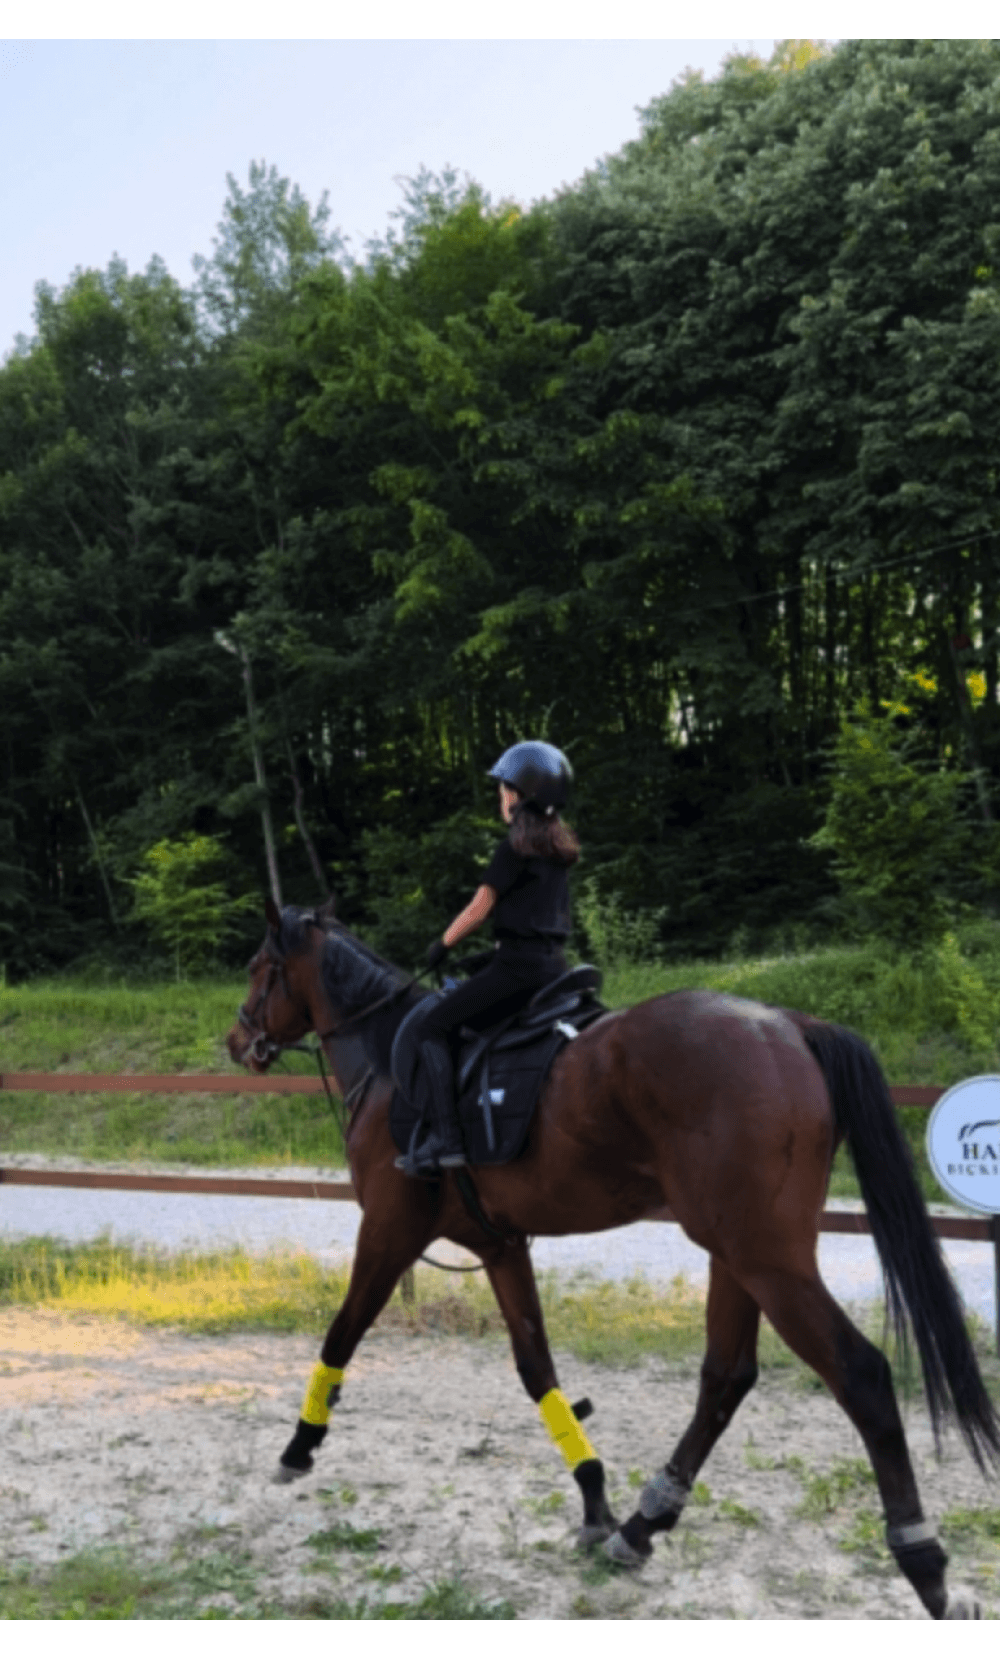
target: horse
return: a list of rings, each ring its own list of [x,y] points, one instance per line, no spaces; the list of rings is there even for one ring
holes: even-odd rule
[[[226,1040],[232,1059],[258,1074],[311,1030],[319,1037],[346,1111],[346,1154],[362,1215],[347,1295],[326,1334],[293,1437],[282,1454],[276,1478],[287,1482],[311,1471],[353,1352],[407,1271],[437,1238],[463,1245],[481,1261],[509,1332],[516,1369],[583,1496],[582,1547],[602,1546],[616,1565],[638,1569],[651,1556],[654,1537],[675,1527],[701,1467],[756,1380],[760,1314],[829,1388],[864,1442],[882,1499],[888,1547],[928,1613],[935,1619],[980,1617],[978,1604],[946,1586],[947,1557],[922,1509],[886,1356],[855,1327],[824,1285],[817,1264],[818,1229],[835,1149],[847,1139],[885,1278],[887,1310],[904,1354],[910,1325],[918,1349],[934,1436],[952,1418],[984,1475],[1000,1466],[1000,1420],[983,1384],[958,1295],[933,1232],[884,1077],[870,1048],[856,1033],[810,1016],[711,991],[675,991],[596,1019],[558,1054],[544,1087],[525,1148],[511,1163],[474,1169],[474,1202],[451,1170],[435,1181],[410,1179],[397,1170],[389,1121],[391,1044],[400,1023],[426,991],[364,944],[331,912],[278,907],[267,900],[265,941],[249,965],[250,991]],[[557,1381],[528,1250],[530,1236],[597,1232],[642,1220],[672,1219],[710,1256],[705,1352],[694,1414],[671,1456],[641,1491],[637,1510],[620,1525],[605,1499],[604,1467]]]

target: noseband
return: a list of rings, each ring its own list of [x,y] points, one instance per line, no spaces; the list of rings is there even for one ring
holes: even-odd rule
[[[262,1027],[258,1020],[279,977],[286,995],[290,995],[284,972],[284,961],[264,945],[269,961],[267,976],[251,1010],[244,1001],[237,1011],[238,1021],[243,1028],[250,1033],[252,1038],[248,1051],[250,1057],[257,1063],[266,1067],[279,1057],[282,1051],[282,1045],[275,1042]]]
[[[258,1022],[276,982],[280,979],[285,995],[292,999],[286,978],[284,958],[266,940],[263,949],[269,961],[267,977],[251,1009],[244,1001],[237,1011],[238,1022],[252,1037],[248,1052],[255,1062],[266,1067],[289,1046],[298,1048],[299,1044],[281,1044],[274,1041]],[[320,1044],[346,1028],[395,1001],[426,976],[429,968],[396,986],[390,993],[366,1007],[341,1017],[328,1031],[315,1031]],[[303,918],[325,933],[337,929],[338,924],[324,926],[314,914]]]

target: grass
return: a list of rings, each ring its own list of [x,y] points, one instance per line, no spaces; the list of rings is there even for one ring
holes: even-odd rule
[[[144,1326],[175,1326],[193,1333],[220,1334],[246,1329],[322,1333],[347,1291],[347,1269],[321,1266],[311,1255],[286,1252],[253,1257],[240,1250],[171,1256],[104,1242],[75,1245],[44,1238],[0,1244],[0,1303],[54,1308],[67,1313],[122,1317]],[[548,1273],[539,1282],[551,1345],[597,1362],[634,1363],[649,1353],[676,1359],[700,1354],[703,1346],[704,1298],[679,1277],[665,1294],[640,1278],[623,1284],[577,1280],[567,1285]],[[416,1270],[414,1302],[405,1304],[397,1293],[381,1317],[380,1326],[421,1334],[506,1337],[506,1329],[488,1284],[476,1275],[462,1278],[455,1289],[433,1269]]]
[[[6,1151],[76,1156],[97,1161],[144,1160],[203,1166],[307,1164],[342,1167],[342,1140],[325,1096],[56,1094],[0,1093],[0,1142]],[[0,1070],[234,1073],[224,1040],[246,991],[245,980],[174,983],[136,988],[95,987],[67,980],[0,988]],[[280,1070],[316,1076],[315,1066],[302,1054],[283,1059]]]
[[[328,1555],[339,1550],[361,1553],[376,1553],[380,1546],[380,1531],[376,1529],[359,1529],[344,1521],[312,1534],[307,1539],[307,1545],[319,1553]]]
[[[82,1552],[44,1571],[0,1565],[0,1617],[6,1619],[109,1620],[162,1615],[157,1608],[167,1591],[171,1579],[163,1568],[145,1567],[118,1549]]]
[[[946,1085],[978,1071],[1000,1070],[1000,924],[980,922],[960,930],[957,943],[915,960],[894,958],[877,943],[736,961],[616,964],[606,974],[605,997],[613,1008],[684,987],[710,988],[796,1008],[851,1026],[867,1036],[891,1081]],[[97,1161],[142,1160],[204,1166],[274,1166],[298,1163],[340,1167],[344,1158],[337,1128],[324,1096],[0,1095],[0,1142],[6,1151],[75,1156]],[[70,977],[0,988],[0,1070],[182,1071],[233,1072],[223,1040],[247,986],[242,977],[152,985],[100,985]],[[923,1148],[926,1113],[912,1109],[901,1114],[929,1199],[944,1200],[926,1164]],[[834,1197],[858,1195],[849,1160],[840,1152],[830,1188]],[[285,1063],[290,1071],[310,1071],[306,1056],[290,1056]]]
[[[0,1244],[0,1304],[50,1308],[64,1313],[119,1317],[145,1327],[169,1326],[197,1334],[222,1334],[251,1329],[319,1335],[325,1332],[347,1289],[347,1268],[325,1267],[305,1253],[279,1252],[257,1257],[238,1250],[176,1255],[137,1250],[103,1241],[74,1245],[42,1238]],[[699,1361],[704,1351],[704,1296],[681,1276],[664,1288],[639,1278],[623,1282],[598,1281],[583,1275],[569,1283],[550,1272],[539,1276],[539,1292],[551,1348],[587,1361],[618,1367],[635,1365],[650,1356],[670,1363]],[[506,1329],[488,1284],[477,1274],[450,1281],[429,1267],[416,1269],[414,1301],[405,1303],[397,1291],[375,1327],[412,1334],[507,1340]],[[823,1385],[789,1350],[763,1320],[758,1355],[762,1370],[789,1369],[798,1386]],[[989,1329],[973,1316],[969,1325],[988,1387],[997,1393],[997,1365]],[[869,1310],[864,1333],[883,1346],[883,1323],[877,1308]],[[356,1493],[347,1485],[327,1499],[350,1505]],[[897,1387],[917,1391],[915,1380],[897,1372]],[[745,1455],[751,1467],[755,1453],[750,1445]]]
[[[508,1623],[517,1615],[509,1600],[485,1600],[469,1590],[458,1577],[442,1583],[435,1583],[415,1602],[356,1600],[334,1600],[326,1605],[317,1601],[310,1607],[313,1617],[331,1618],[339,1623]]]
[[[977,1508],[957,1508],[948,1511],[942,1516],[941,1525],[942,1534],[946,1541],[959,1545],[988,1542],[1000,1546],[1000,1508],[987,1509]]]
[[[387,1601],[381,1593],[352,1602],[318,1596],[302,1604],[284,1605],[267,1601],[258,1591],[255,1568],[248,1552],[217,1553],[165,1563],[146,1563],[117,1548],[86,1550],[46,1569],[0,1565],[0,1620],[188,1620],[194,1618],[374,1620],[494,1620],[515,1618],[514,1608],[504,1601],[484,1601],[455,1577],[427,1587],[415,1600]],[[378,1580],[393,1586],[403,1578],[400,1568],[384,1568]]]
[[[838,1510],[848,1500],[860,1493],[869,1491],[875,1484],[875,1476],[869,1463],[860,1459],[836,1459],[828,1470],[821,1472],[812,1472],[797,1458],[787,1458],[779,1465],[799,1475],[803,1486],[803,1497],[795,1513],[807,1519],[819,1521]]]

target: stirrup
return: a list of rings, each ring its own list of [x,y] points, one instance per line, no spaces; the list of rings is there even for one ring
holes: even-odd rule
[[[393,1166],[409,1178],[431,1180],[439,1180],[441,1172],[436,1162],[432,1161],[420,1163],[414,1154],[408,1153],[395,1157]]]

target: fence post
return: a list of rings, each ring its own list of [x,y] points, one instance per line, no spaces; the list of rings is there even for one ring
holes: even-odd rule
[[[412,1304],[415,1300],[415,1285],[413,1268],[409,1267],[403,1273],[400,1280],[401,1297],[404,1303]]]

